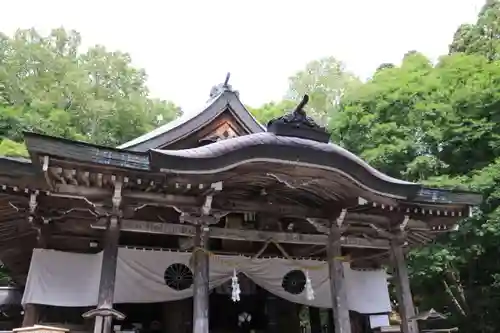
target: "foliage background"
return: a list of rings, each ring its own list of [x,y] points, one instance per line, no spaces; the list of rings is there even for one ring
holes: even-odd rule
[[[149,98],[144,70],[133,68],[129,54],[119,52],[109,52],[102,46],[96,46],[80,53],[81,38],[77,32],[54,29],[49,36],[41,36],[36,30],[18,30],[12,37],[0,34],[0,153],[10,156],[27,155],[22,143],[22,131],[32,131],[113,146],[133,138],[175,118],[181,114],[180,108],[170,102]]]
[[[310,94],[309,113],[332,131],[332,140],[359,155],[375,167],[392,176],[442,187],[468,189],[481,192],[486,200],[471,217],[462,221],[458,232],[440,236],[435,243],[410,253],[411,282],[416,305],[422,310],[433,308],[449,315],[449,325],[458,325],[463,332],[500,332],[500,300],[500,183],[500,1],[487,0],[475,24],[461,25],[450,39],[449,53],[434,63],[417,51],[408,51],[401,64],[381,64],[370,79],[364,82],[348,72],[342,62],[332,56],[312,61],[289,79],[289,88],[282,100],[270,102],[249,110],[263,123],[291,108],[304,93]],[[172,102],[149,98],[145,71],[132,67],[129,54],[119,52],[110,52],[100,45],[82,51],[78,32],[56,29],[48,36],[40,36],[36,30],[20,30],[13,36],[0,35],[0,154],[10,156],[26,156],[22,138],[22,131],[33,131],[106,145],[114,146],[138,136],[181,115],[182,111]]]

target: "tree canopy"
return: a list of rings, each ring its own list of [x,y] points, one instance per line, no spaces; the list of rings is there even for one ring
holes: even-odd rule
[[[422,309],[435,308],[452,315],[453,320],[468,332],[492,332],[500,328],[491,314],[498,311],[499,305],[496,297],[500,263],[496,258],[499,230],[498,191],[500,172],[500,108],[500,62],[491,62],[482,55],[458,53],[442,57],[436,66],[419,53],[406,56],[401,66],[383,69],[361,87],[351,92],[342,100],[339,112],[330,124],[334,139],[350,150],[358,154],[378,169],[396,177],[443,187],[460,188],[481,191],[486,197],[485,203],[473,217],[463,221],[458,232],[442,236],[436,243],[411,253],[412,282],[417,304]]]
[[[487,0],[480,12],[477,20],[475,24],[462,24],[457,30],[450,45],[450,53],[461,52],[469,54],[478,54],[482,55],[491,61],[500,59],[500,43],[499,39],[500,33],[500,2],[497,0]]]
[[[136,137],[162,124],[172,120],[181,114],[181,110],[171,102],[149,98],[145,71],[132,66],[130,55],[120,52],[110,52],[100,45],[90,48],[84,52],[80,52],[81,38],[77,32],[55,29],[47,36],[42,36],[35,29],[18,31],[11,37],[0,34],[0,154],[14,156],[26,154],[22,139],[22,131],[33,131],[58,136],[114,146]]]

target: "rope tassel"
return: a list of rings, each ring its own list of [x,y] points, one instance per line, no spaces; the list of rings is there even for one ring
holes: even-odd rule
[[[305,274],[306,276],[306,297],[308,301],[311,301],[315,299],[315,295],[309,275],[308,271],[306,270]]]
[[[240,301],[240,292],[241,294],[240,286],[238,280],[238,279],[235,268],[234,270],[233,268],[233,275],[231,279],[232,281],[232,297],[231,297],[233,302],[237,302]]]

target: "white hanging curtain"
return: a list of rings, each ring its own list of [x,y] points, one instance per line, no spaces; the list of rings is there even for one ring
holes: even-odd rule
[[[210,289],[216,288],[233,277],[235,271],[246,275],[258,285],[276,295],[291,302],[323,308],[331,308],[331,299],[328,266],[325,262],[310,260],[293,260],[277,258],[261,259],[253,259],[241,256],[226,256],[210,255]],[[22,304],[30,303],[72,307],[96,305],[99,285],[102,253],[96,254],[79,254],[41,249],[35,249],[33,255]],[[172,301],[192,297],[193,291],[189,285],[182,285],[182,281],[169,281],[170,287],[166,282],[175,272],[189,278],[190,269],[187,270],[192,253],[144,250],[119,248],[115,290],[115,303],[144,303]],[[385,271],[357,271],[350,269],[349,264],[345,262],[345,276],[349,309],[365,314],[389,312],[391,308]],[[283,280],[293,270],[295,275],[305,274],[302,288],[296,286],[292,293],[284,289]],[[164,274],[170,266],[167,276]]]

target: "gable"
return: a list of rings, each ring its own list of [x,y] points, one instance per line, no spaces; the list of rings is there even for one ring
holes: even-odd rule
[[[197,147],[210,143],[230,138],[247,135],[253,133],[243,126],[233,114],[229,108],[225,108],[218,116],[202,126],[188,133],[187,135],[176,140],[165,144],[154,149],[185,149]]]
[[[237,132],[232,123],[228,121],[221,124],[213,131],[210,134],[203,137],[199,140],[200,143],[207,142],[215,142],[240,136]]]
[[[197,112],[187,114],[169,123],[124,144],[117,148],[140,152],[145,152],[151,149],[179,149],[196,147],[203,143],[203,139],[209,140],[210,135],[221,139],[227,131],[227,137],[231,137],[244,135],[261,132],[265,131],[264,127],[256,120],[240,101],[238,92],[233,90],[226,80],[225,84],[213,87],[210,95],[212,97],[203,108]]]

